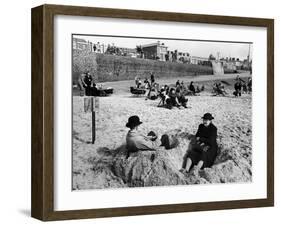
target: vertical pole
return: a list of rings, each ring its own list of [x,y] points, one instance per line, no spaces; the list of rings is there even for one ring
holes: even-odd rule
[[[96,143],[95,142],[95,138],[96,136],[95,131],[96,133],[95,128],[95,118],[94,103],[94,97],[91,97],[91,105],[92,119],[92,144]]]
[[[95,135],[96,137],[95,130],[95,111],[92,111],[92,144],[96,143],[95,142]]]

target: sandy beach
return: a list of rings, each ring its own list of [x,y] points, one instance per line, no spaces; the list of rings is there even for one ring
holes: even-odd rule
[[[242,97],[236,98],[231,95],[224,97],[212,96],[210,92],[213,81],[223,79],[227,81],[233,81],[236,75],[227,75],[224,77],[204,76],[181,78],[186,84],[191,80],[198,84],[203,84],[207,88],[198,96],[188,96],[188,108],[174,108],[171,110],[157,107],[160,100],[145,100],[145,97],[135,97],[129,91],[129,87],[133,85],[133,81],[126,81],[103,83],[114,88],[114,94],[108,97],[99,97],[100,107],[96,114],[96,140],[95,144],[91,144],[91,113],[84,113],[83,104],[83,97],[77,96],[73,96],[73,189],[82,189],[101,188],[104,186],[100,184],[101,177],[106,176],[93,170],[93,163],[92,158],[97,159],[100,155],[99,150],[115,150],[124,144],[126,135],[128,130],[125,126],[129,116],[134,115],[138,115],[143,122],[139,129],[145,133],[153,130],[160,136],[165,133],[171,133],[179,135],[180,143],[178,147],[177,157],[173,162],[175,169],[180,169],[182,162],[182,158],[186,151],[189,143],[188,139],[183,138],[182,134],[195,134],[200,123],[202,115],[207,112],[213,113],[215,119],[213,122],[218,129],[218,143],[222,151],[234,150],[242,156],[249,166],[251,166],[252,145],[251,142],[252,130],[251,126],[252,110],[252,99],[251,94],[243,94]],[[177,79],[168,79],[156,80],[161,84],[168,84],[175,83]],[[233,91],[233,85],[224,87],[230,95]],[[110,187],[119,187],[118,183],[108,182]],[[250,76],[247,74],[243,74],[239,77],[245,77]],[[243,181],[249,181],[248,177]]]

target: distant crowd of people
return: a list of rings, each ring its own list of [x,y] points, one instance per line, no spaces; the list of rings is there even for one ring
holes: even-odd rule
[[[242,80],[238,74],[237,77],[235,79],[233,95],[236,97],[240,97],[243,94],[248,94],[252,92],[252,79],[250,76],[245,82],[243,79]],[[213,91],[214,95],[219,95],[224,96],[228,93],[225,90],[224,85],[221,83],[224,83],[228,85],[231,85],[227,82],[223,81],[219,82],[215,82],[213,85]]]
[[[242,93],[246,94],[247,93],[251,93],[252,91],[252,79],[250,76],[247,81],[245,81],[238,76],[240,75],[238,75],[235,80],[234,88],[235,92],[234,90],[233,94],[236,98],[237,97],[242,95]]]
[[[200,87],[198,86],[195,88],[194,82],[192,80],[189,85],[185,86],[183,81],[177,80],[175,84],[176,85],[165,85],[160,88],[158,83],[155,82],[155,77],[153,73],[151,73],[150,77],[150,81],[147,77],[142,81],[139,77],[135,77],[135,89],[137,90],[134,90],[135,94],[145,94],[146,96],[146,100],[149,99],[154,100],[160,97],[160,102],[157,106],[163,106],[169,109],[171,109],[174,107],[179,107],[184,106],[182,107],[187,108],[188,97],[187,99],[186,96],[191,95],[197,95],[205,89],[204,85]],[[137,92],[143,90],[148,90],[144,92]],[[132,88],[131,91],[132,93]]]

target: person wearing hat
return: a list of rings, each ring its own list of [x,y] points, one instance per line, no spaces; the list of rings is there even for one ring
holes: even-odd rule
[[[191,148],[185,157],[182,167],[181,172],[187,172],[193,167],[191,166],[196,166],[195,168],[198,170],[202,168],[209,167],[211,167],[213,164],[217,155],[217,151],[218,147],[216,139],[217,137],[217,130],[216,126],[211,122],[214,118],[211,113],[207,113],[201,118],[203,119],[203,123],[199,125],[197,132],[195,136],[196,138],[195,142],[191,145]]]
[[[94,84],[93,75],[92,77],[89,73],[89,71],[87,71],[85,72],[84,81],[83,79],[85,86],[84,85],[85,89],[85,95],[88,96],[92,96],[92,92],[93,82]]]
[[[126,145],[128,152],[128,157],[131,152],[144,151],[155,150],[159,145],[157,141],[157,135],[152,131],[149,132],[147,136],[144,135],[139,132],[138,128],[142,123],[137,115],[136,115],[129,117],[127,124],[126,122],[126,126],[130,129],[127,134],[126,139]]]

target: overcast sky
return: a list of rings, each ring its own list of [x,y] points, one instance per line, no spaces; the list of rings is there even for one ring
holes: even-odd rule
[[[98,42],[103,43],[106,45],[114,43],[114,45],[119,47],[134,48],[138,45],[142,45],[157,42],[158,40],[169,48],[167,49],[172,51],[177,50],[181,52],[188,52],[191,56],[209,57],[210,54],[217,56],[218,51],[220,53],[220,57],[233,57],[241,59],[246,59],[249,51],[249,45],[250,47],[250,58],[252,55],[252,50],[253,52],[252,44],[244,43],[231,43],[221,42],[199,41],[177,40],[158,39],[144,38],[119,37],[105,36],[87,36],[83,35],[81,36],[75,35],[72,37],[78,38],[82,38],[86,40],[86,41],[90,41],[94,43]]]

